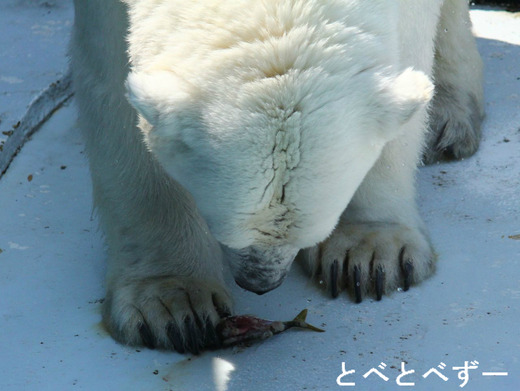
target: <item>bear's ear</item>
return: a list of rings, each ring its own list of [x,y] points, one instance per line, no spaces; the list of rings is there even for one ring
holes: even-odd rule
[[[160,116],[176,110],[179,104],[188,98],[182,83],[177,76],[171,72],[165,71],[157,71],[150,73],[139,73],[133,72],[129,74],[126,82],[127,96],[128,100],[141,115],[153,126],[157,125]]]
[[[384,93],[390,101],[390,105],[389,109],[392,111],[393,115],[397,115],[398,124],[402,125],[409,121],[419,109],[423,108],[431,99],[433,95],[434,87],[429,78],[422,72],[413,70],[412,68],[408,68],[383,87]]]

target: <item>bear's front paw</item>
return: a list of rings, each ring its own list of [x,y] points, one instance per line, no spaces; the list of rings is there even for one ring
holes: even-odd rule
[[[311,274],[326,286],[333,297],[337,297],[341,290],[346,290],[355,297],[356,302],[361,302],[363,297],[368,294],[374,294],[378,300],[400,286],[406,291],[412,284],[418,283],[432,274],[435,268],[434,255],[432,248],[426,236],[418,230],[411,229],[399,224],[377,223],[355,224],[340,224],[328,239],[313,248],[305,250],[303,254],[303,260]]]
[[[173,349],[180,353],[190,352],[196,354],[206,348],[219,347],[219,342],[215,330],[216,323],[222,318],[231,314],[232,300],[224,286],[219,282],[197,279],[159,276],[135,280],[118,281],[109,288],[103,311],[103,320],[110,333],[119,342],[130,345],[144,345],[151,348]]]
[[[424,162],[430,164],[443,159],[460,159],[468,157],[475,153],[478,148],[481,137],[481,125],[484,115],[480,102],[472,93],[452,87],[446,87],[441,84],[436,87],[436,92],[430,108],[430,123],[426,141],[427,147],[424,153]]]

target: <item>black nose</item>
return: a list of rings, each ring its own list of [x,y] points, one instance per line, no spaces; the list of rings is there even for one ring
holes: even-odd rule
[[[236,283],[242,288],[255,293],[259,295],[262,295],[280,286],[285,278],[284,274],[278,281],[274,282],[268,281],[270,282],[264,281],[249,281],[240,277],[235,278]]]

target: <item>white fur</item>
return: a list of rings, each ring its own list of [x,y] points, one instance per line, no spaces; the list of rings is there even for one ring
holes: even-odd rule
[[[213,323],[232,304],[222,281],[221,254],[214,237],[224,246],[237,282],[248,289],[260,291],[271,289],[282,282],[298,249],[320,246],[305,253],[311,271],[321,270],[330,285],[332,264],[340,262],[339,269],[359,267],[366,291],[371,277],[370,260],[386,271],[385,289],[400,283],[403,258],[414,267],[413,281],[418,282],[432,272],[432,251],[415,205],[414,174],[424,143],[428,103],[433,95],[432,75],[439,16],[455,7],[468,11],[462,0],[428,0],[374,1],[351,0],[249,0],[235,1],[127,0],[128,22],[125,7],[116,1],[76,0],[76,23],[72,49],[81,125],[85,131],[94,184],[94,196],[108,240],[110,268],[104,318],[115,337],[127,343],[149,343],[149,330],[159,346],[196,350],[186,335],[194,332],[183,325],[183,319],[208,319]],[[469,29],[465,26],[451,32],[468,40]],[[181,341],[164,332],[172,321]],[[346,280],[333,281],[340,289],[349,286]],[[195,332],[203,339],[207,329],[203,327]],[[345,253],[359,254],[346,262]],[[186,294],[169,295],[174,289]],[[138,118],[128,102],[138,111]]]
[[[131,13],[130,47],[132,70],[128,83],[130,101],[153,127],[146,127],[145,136],[148,145],[171,176],[187,188],[194,197],[213,234],[222,243],[236,249],[260,245],[270,237],[265,246],[290,245],[301,248],[316,244],[328,236],[358,186],[379,155],[384,144],[402,132],[402,127],[431,97],[432,86],[424,75],[408,69],[398,77],[403,67],[395,65],[395,43],[395,22],[384,26],[375,21],[387,16],[396,17],[398,4],[333,1],[328,3],[298,1],[280,2],[207,2],[164,1],[151,5],[147,2],[136,3]],[[371,15],[362,27],[357,24],[357,14]],[[161,49],[157,50],[157,30],[168,29],[161,37]],[[162,27],[163,22],[175,27]],[[283,216],[283,223],[274,223]],[[192,20],[202,21],[194,26]]]

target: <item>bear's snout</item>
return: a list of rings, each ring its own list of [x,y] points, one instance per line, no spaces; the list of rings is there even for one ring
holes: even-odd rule
[[[296,248],[288,247],[271,247],[265,250],[261,250],[254,246],[240,250],[233,250],[226,247],[226,253],[234,279],[239,286],[245,289],[258,294],[263,294],[280,286],[286,277],[296,255],[298,251]]]
[[[277,279],[273,280],[269,278],[261,278],[261,276],[254,278],[249,277],[240,275],[235,276],[235,282],[242,288],[255,293],[261,295],[275,289],[282,284],[286,276],[286,273],[284,273]],[[250,271],[248,274],[250,277]]]

